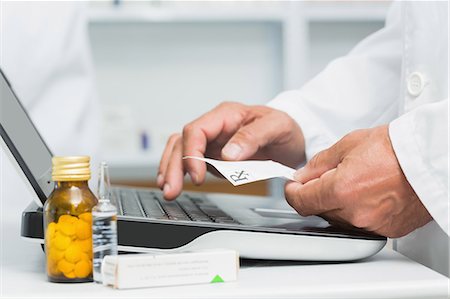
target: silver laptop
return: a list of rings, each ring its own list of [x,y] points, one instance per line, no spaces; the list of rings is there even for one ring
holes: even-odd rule
[[[118,223],[119,250],[134,252],[166,251],[171,252],[212,248],[231,248],[239,251],[241,257],[259,259],[316,261],[348,261],[362,259],[373,255],[382,249],[386,242],[386,238],[356,228],[352,229],[337,227],[318,217],[301,217],[283,200],[266,197],[246,196],[223,194],[185,192],[174,201],[169,202],[164,200],[160,191],[156,189],[113,187],[113,200],[119,210]],[[0,133],[4,145],[8,148],[37,194],[22,215],[22,237],[43,243],[43,219],[42,206],[54,187],[51,181],[51,152],[37,131],[4,75],[0,69]]]

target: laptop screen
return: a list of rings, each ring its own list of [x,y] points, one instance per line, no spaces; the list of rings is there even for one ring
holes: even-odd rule
[[[52,154],[30,119],[25,110],[17,98],[3,72],[0,69],[0,134],[6,144],[36,192],[42,204],[54,188],[51,180],[51,162]]]

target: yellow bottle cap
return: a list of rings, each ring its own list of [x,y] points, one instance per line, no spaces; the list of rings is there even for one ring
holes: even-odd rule
[[[82,181],[89,180],[91,176],[90,165],[90,156],[68,156],[60,157],[62,156],[52,157],[52,181]]]

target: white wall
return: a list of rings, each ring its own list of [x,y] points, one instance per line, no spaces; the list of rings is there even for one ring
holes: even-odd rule
[[[157,148],[159,143],[167,138],[168,132],[179,131],[183,125],[225,100],[241,101],[250,104],[264,103],[280,91],[282,82],[280,28],[279,24],[257,23],[214,23],[206,25],[202,23],[171,23],[157,24],[142,22],[139,23],[95,24],[90,25],[90,32],[101,100],[104,106],[126,107],[135,120],[136,129],[145,129],[153,134],[153,143]]]
[[[144,5],[114,9],[106,6],[92,8],[91,21],[89,27],[100,97],[105,114],[103,150],[111,164],[132,167],[125,176],[136,172],[135,168],[143,164],[156,166],[164,143],[171,132],[179,131],[183,125],[225,100],[239,101],[250,104],[264,104],[282,90],[286,82],[297,82],[295,78],[286,78],[286,68],[298,69],[301,78],[309,78],[321,70],[332,59],[345,54],[361,39],[382,27],[386,3],[370,2],[356,4],[348,2],[311,2],[298,4],[294,2],[279,2],[273,7],[252,6],[248,2],[242,7],[235,2],[226,9],[213,9],[211,4],[207,7],[194,7],[179,2],[177,7],[153,7]],[[145,153],[139,150],[139,134],[143,129],[150,134],[152,149]],[[293,52],[283,48],[300,44],[303,58],[291,62],[284,54]],[[287,23],[303,27],[301,31],[291,27],[286,31]],[[296,66],[300,60],[304,65]],[[143,174],[150,173],[146,169]]]

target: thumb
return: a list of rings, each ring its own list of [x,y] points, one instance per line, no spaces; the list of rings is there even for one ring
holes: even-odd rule
[[[297,170],[294,176],[295,180],[302,183],[305,183],[313,179],[319,178],[323,174],[328,171],[337,167],[342,160],[343,154],[339,142],[329,148],[318,153],[310,160],[309,160],[305,166]]]
[[[260,149],[267,145],[273,140],[277,133],[273,126],[268,125],[266,119],[260,118],[242,127],[232,136],[223,148],[221,153],[223,160],[244,160],[253,156]]]

